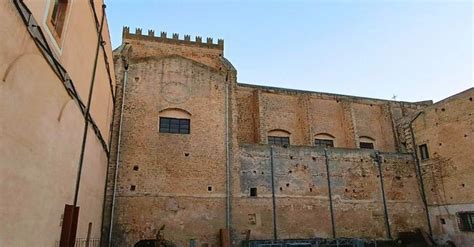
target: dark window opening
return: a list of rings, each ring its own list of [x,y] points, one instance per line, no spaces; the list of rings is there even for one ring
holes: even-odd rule
[[[374,149],[374,144],[369,142],[360,142],[360,148],[365,149]]]
[[[328,148],[328,147],[330,148],[334,147],[334,144],[333,140],[321,139],[315,139],[315,145],[319,147]]]
[[[270,136],[268,136],[268,137],[268,144],[273,145],[280,145],[284,146],[284,145],[288,146],[290,143],[289,137]]]
[[[212,191],[212,186],[208,186],[207,190],[210,192]]]
[[[139,169],[139,167],[135,165],[133,168],[134,171],[138,171]]]
[[[250,196],[252,197],[256,197],[257,195],[257,188],[250,188]]]
[[[54,5],[52,14],[51,18],[51,22],[54,26],[55,30],[59,37],[61,36],[64,24],[66,17],[66,13],[68,6],[68,0],[54,0]]]
[[[135,185],[131,185],[130,188],[131,191],[135,191],[136,187]]]
[[[440,218],[441,224],[444,224],[442,225],[446,224],[446,220],[444,218]]]
[[[458,214],[459,222],[459,226],[461,231],[469,231],[474,232],[474,212],[459,212]]]
[[[429,154],[427,146],[427,144],[423,144],[419,146],[419,149],[421,157],[422,160],[426,160],[429,159]]]
[[[162,133],[185,134],[190,134],[190,119],[180,119],[174,118],[160,117],[160,121],[159,132]]]

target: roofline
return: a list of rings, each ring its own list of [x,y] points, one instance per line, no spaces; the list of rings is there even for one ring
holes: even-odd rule
[[[474,87],[471,87],[467,89],[455,94],[441,100],[434,103],[433,105],[436,105],[445,103],[449,101],[453,100],[463,94],[467,93],[471,91],[474,91]]]
[[[366,97],[357,96],[340,94],[313,91],[296,89],[285,88],[269,86],[250,84],[238,82],[237,86],[261,89],[269,91],[278,91],[284,93],[306,93],[332,97],[337,98],[354,98],[362,100],[380,101],[392,103],[396,103],[413,104],[428,106],[433,104],[433,101],[431,100],[420,101],[416,102],[398,101],[382,99]]]

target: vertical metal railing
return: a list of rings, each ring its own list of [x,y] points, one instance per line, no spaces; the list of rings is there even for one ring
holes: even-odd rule
[[[92,247],[100,247],[100,238],[89,238],[91,239],[83,238],[76,238],[75,242],[74,247],[87,247],[85,246]],[[59,247],[59,240],[55,242],[55,247]]]

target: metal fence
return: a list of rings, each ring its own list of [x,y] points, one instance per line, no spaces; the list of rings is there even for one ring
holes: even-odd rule
[[[243,242],[243,247],[377,247],[378,245],[376,241],[359,239],[342,238],[332,239],[314,238],[316,239],[298,239],[278,240],[274,241],[270,240],[252,240]]]
[[[77,238],[75,241],[75,247],[100,247],[100,238],[92,238],[88,240],[85,238]],[[59,241],[56,241],[55,247],[59,247]]]

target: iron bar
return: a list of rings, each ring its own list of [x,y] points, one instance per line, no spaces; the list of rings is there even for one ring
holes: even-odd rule
[[[377,164],[381,189],[382,199],[383,203],[384,215],[384,222],[385,220],[387,238],[390,239],[392,239],[391,231],[390,226],[388,215],[388,211],[386,201],[385,193],[384,189],[383,176],[381,166],[381,157],[378,152],[379,151],[375,151],[375,160]]]
[[[108,76],[110,89],[113,102],[115,102],[115,96],[113,88],[112,77],[110,71],[110,66],[108,60],[108,58],[105,47],[104,48],[105,43],[101,43],[102,48],[104,52],[103,53],[106,69]],[[93,12],[95,24],[96,24],[96,29],[102,40],[103,40],[102,33],[98,31],[100,27],[94,2],[94,0],[89,0],[89,2],[91,6]],[[105,16],[105,11],[104,14]]]
[[[413,152],[413,154],[415,162],[416,167],[415,168],[419,182],[422,199],[425,209],[425,215],[427,222],[429,234],[432,239],[433,236],[431,222],[429,214],[429,210],[424,187],[424,182],[423,177],[421,171],[421,167],[419,159],[417,152],[417,147],[414,132],[412,127],[412,123],[424,112],[420,111],[409,123],[409,128],[412,140]]]
[[[226,168],[226,228],[230,231],[231,221],[231,171],[230,162],[231,158],[230,151],[230,146],[232,144],[228,141],[230,140],[229,135],[230,134],[229,127],[229,118],[232,114],[229,114],[229,85],[226,80],[225,89],[225,120],[224,118],[225,126],[225,136]]]
[[[272,209],[273,233],[273,240],[277,240],[277,231],[276,212],[276,206],[275,191],[274,172],[274,152],[273,145],[271,145],[270,148],[270,159],[271,173],[271,177],[272,197]]]
[[[92,226],[92,222],[89,222],[88,227],[88,229],[87,234],[85,247],[89,247],[90,243],[91,230]]]
[[[90,109],[95,81],[95,77],[97,69],[98,57],[100,49],[100,44],[102,41],[101,36],[99,36],[96,49],[95,58],[90,86],[89,91],[88,99],[86,107],[86,113],[84,117],[84,127],[82,143],[81,148],[81,152],[79,161],[79,165],[77,174],[75,190],[73,206],[77,206],[78,196],[80,184],[82,170],[84,158],[89,123]],[[100,32],[102,32],[103,28],[104,19],[105,15],[102,15]],[[105,12],[105,5],[102,4],[103,12]]]
[[[335,222],[334,215],[333,207],[332,194],[331,184],[330,179],[329,160],[327,150],[326,148],[324,149],[325,159],[326,172],[327,178],[328,190],[328,194],[330,210],[331,223],[332,231],[332,237],[335,238],[336,238]]]
[[[108,242],[107,246],[111,247],[111,240],[112,236],[113,226],[115,207],[115,203],[117,186],[117,182],[119,169],[120,159],[121,141],[121,137],[123,121],[123,117],[125,101],[125,95],[128,78],[128,62],[124,59],[124,82],[122,88],[122,96],[121,109],[119,118],[118,135],[117,144],[116,161],[114,175],[113,185],[112,204],[111,208],[110,221],[108,237]]]
[[[14,0],[13,2],[17,9],[24,23],[27,27],[27,30],[35,43],[40,50],[43,56],[48,62],[48,63],[56,75],[58,76],[70,97],[75,100],[75,101],[79,107],[82,114],[85,115],[85,106],[77,92],[75,88],[73,83],[64,67],[60,64],[54,53],[52,52],[40,27],[31,12],[22,0]],[[87,116],[102,147],[106,153],[107,156],[109,156],[109,151],[106,143],[100,131],[92,117]]]

